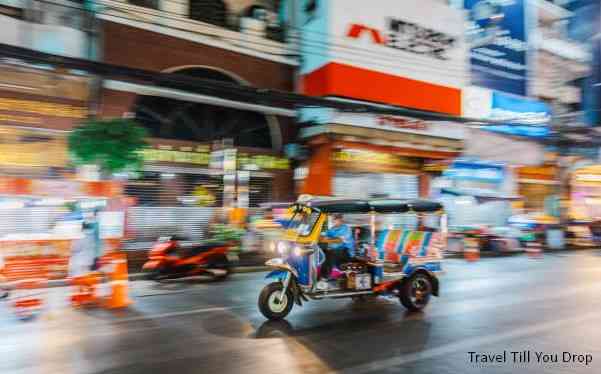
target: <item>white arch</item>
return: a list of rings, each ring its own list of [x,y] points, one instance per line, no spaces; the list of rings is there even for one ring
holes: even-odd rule
[[[246,86],[252,86],[249,82],[237,74],[221,68],[208,65],[182,65],[165,69],[161,72],[166,73],[175,73],[182,70],[189,69],[203,69],[216,71],[235,80],[239,84]],[[279,122],[276,116],[267,114],[264,114],[265,117],[270,130],[272,149],[278,152],[282,150],[283,143],[282,134]]]

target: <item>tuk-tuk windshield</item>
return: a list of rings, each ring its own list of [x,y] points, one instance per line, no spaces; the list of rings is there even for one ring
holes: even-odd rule
[[[298,235],[302,236],[306,236],[310,234],[319,217],[319,212],[308,208],[301,208],[296,211],[292,217],[289,223],[288,228],[290,230],[295,230]]]

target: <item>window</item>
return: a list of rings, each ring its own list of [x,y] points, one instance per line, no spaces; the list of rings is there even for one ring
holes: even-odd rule
[[[204,143],[210,143],[216,140],[232,139],[234,146],[241,147],[264,148],[269,149],[273,147],[270,127],[265,115],[261,113],[206,104],[182,101],[156,96],[139,96],[135,106],[136,120],[147,128],[153,137],[171,139],[185,140]],[[199,78],[230,83],[235,83],[233,79],[223,73],[211,69],[199,68],[191,68],[178,71],[177,73]],[[193,85],[187,85],[178,81],[177,83],[167,81],[158,83],[162,86],[194,92],[199,89]]]
[[[219,26],[226,27],[227,25],[227,9],[223,1],[219,0],[190,0],[189,7],[189,18]]]
[[[133,5],[159,10],[159,0],[129,0],[128,2]]]

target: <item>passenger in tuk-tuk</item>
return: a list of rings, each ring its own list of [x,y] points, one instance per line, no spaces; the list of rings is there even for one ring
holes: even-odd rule
[[[344,218],[342,214],[338,213],[333,216],[333,225],[325,234],[326,241],[334,239],[338,239],[335,241],[330,241],[327,251],[325,249],[326,258],[321,268],[321,277],[326,279],[330,278],[334,266],[338,267],[342,264],[350,261],[355,254],[355,244],[352,230],[348,225],[344,223]]]

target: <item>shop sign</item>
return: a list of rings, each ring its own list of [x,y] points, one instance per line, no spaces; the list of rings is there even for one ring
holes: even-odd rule
[[[36,195],[44,196],[59,197],[71,197],[81,195],[82,191],[80,183],[70,180],[35,179],[32,183],[32,193]]]
[[[336,162],[344,163],[348,165],[357,164],[367,169],[371,166],[381,166],[392,167],[400,169],[409,169],[416,170],[420,169],[421,164],[418,160],[393,154],[366,150],[352,149],[342,149],[333,153],[332,160]]]
[[[465,41],[465,19],[463,10],[452,7],[437,0],[378,0],[378,6],[367,6],[363,0],[329,0],[318,2],[315,12],[315,20],[303,25],[301,31],[304,42],[301,50],[302,64],[300,70],[303,81],[303,93],[318,96],[337,96],[459,115],[461,108],[460,87],[465,86],[469,77],[468,50]],[[453,66],[452,73],[440,68],[440,62]],[[327,85],[323,84],[324,79],[328,81]]]
[[[288,159],[274,156],[266,155],[251,155],[244,153],[240,153],[238,157],[238,169],[243,169],[247,170],[260,169],[286,170],[290,168],[290,163]]]
[[[54,133],[20,129],[7,127],[0,130],[0,166],[7,167],[65,167],[68,162],[68,156],[65,138]],[[2,120],[2,114],[0,114],[0,123]]]
[[[457,123],[449,122],[428,122],[419,120],[414,118],[388,115],[378,115],[362,113],[339,112],[325,113],[322,115],[319,123],[329,123],[347,125],[375,129],[384,129],[399,132],[417,134],[425,136],[458,140],[463,140],[467,137],[465,127]]]
[[[81,119],[86,118],[88,112],[87,108],[75,106],[67,104],[62,104],[47,102],[28,100],[5,98],[0,98],[0,111],[30,113],[42,116],[47,116],[73,118]]]
[[[428,130],[428,127],[425,121],[407,118],[402,117],[390,116],[377,116],[377,124],[383,127],[387,127],[399,129],[422,130]]]
[[[504,134],[534,138],[542,138],[549,134],[549,126],[551,119],[551,108],[544,102],[524,97],[517,96],[472,86],[464,89],[463,94],[464,99],[463,114],[466,117],[504,122],[504,124],[484,127],[483,129]]]
[[[470,26],[466,32],[471,38],[472,46],[470,56],[472,84],[479,86],[523,96],[527,96],[528,59],[527,61],[528,42],[526,29],[529,1],[523,0],[464,0],[464,8],[470,11]]]
[[[375,28],[368,27],[364,25],[355,23],[350,25],[348,29],[347,37],[352,38],[360,38],[364,33],[368,34],[374,43],[388,46],[388,47],[405,51],[420,55],[428,55],[441,60],[447,60],[446,52],[452,48],[456,42],[456,38],[451,35],[418,25],[418,24],[401,19],[395,18],[388,18],[387,28],[381,31]]]
[[[505,167],[502,165],[483,162],[471,162],[459,161],[453,163],[450,168],[443,172],[443,176],[456,180],[469,180],[487,182],[498,183],[502,182],[505,176]]]
[[[207,152],[184,151],[169,149],[162,149],[148,148],[141,151],[145,162],[161,162],[184,163],[200,165],[209,165],[210,154]]]
[[[236,149],[228,150],[221,150],[209,152],[208,147],[199,146],[197,147],[182,147],[176,148],[172,146],[158,145],[158,148],[148,148],[141,151],[145,162],[164,162],[194,164],[198,165],[209,166],[215,169],[222,169],[225,167],[229,170],[236,170],[235,165],[237,164],[238,170],[261,170],[265,169],[282,170],[289,169],[290,163],[288,159],[269,155],[252,155],[245,153],[236,153]]]
[[[517,169],[518,175],[520,179],[533,179],[550,180],[554,179],[557,175],[557,168],[553,166],[540,166],[538,167],[534,166],[532,167],[521,167]]]

